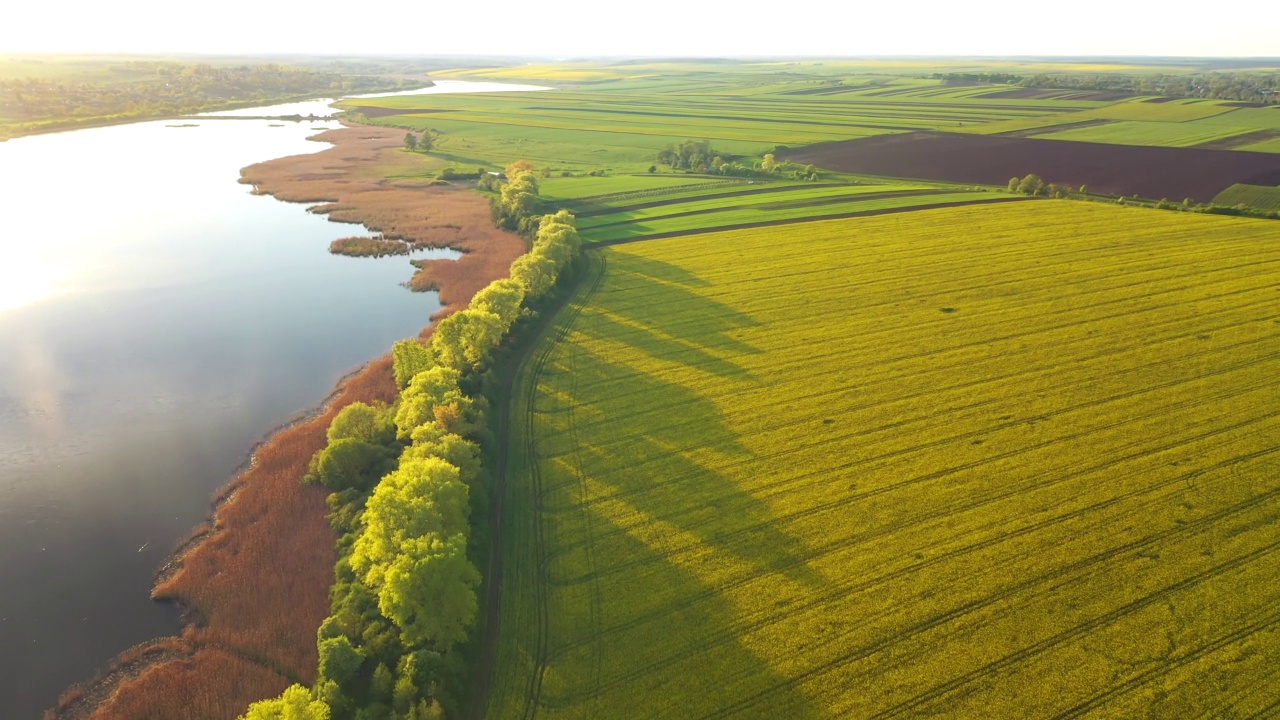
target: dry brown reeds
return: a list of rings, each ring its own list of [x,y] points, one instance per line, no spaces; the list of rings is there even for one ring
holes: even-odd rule
[[[396,394],[390,356],[383,356],[342,382],[319,413],[277,431],[255,453],[247,468],[218,494],[211,523],[197,530],[158,579],[152,597],[181,603],[188,623],[181,638],[164,638],[124,653],[99,679],[69,691],[49,717],[59,720],[227,720],[243,712],[250,702],[279,694],[290,682],[313,682],[317,666],[316,630],[328,612],[328,591],[332,581],[336,536],[328,523],[324,490],[300,484],[312,455],[325,446],[327,425],[340,409],[353,401],[394,401]],[[451,246],[466,253],[459,261],[424,261],[414,283],[430,282],[450,308],[464,308],[474,293],[494,279],[506,275],[510,264],[525,248],[520,237],[493,228],[485,198],[467,190],[386,181],[383,175],[407,162],[428,162],[423,156],[399,152],[403,133],[383,128],[357,127],[326,132],[323,138],[336,146],[320,153],[284,158],[244,169],[245,181],[283,200],[332,202],[341,220],[377,224],[378,230],[420,245]]]

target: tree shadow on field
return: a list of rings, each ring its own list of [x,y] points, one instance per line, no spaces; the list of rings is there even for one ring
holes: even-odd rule
[[[751,379],[750,372],[729,358],[736,355],[756,355],[764,351],[734,337],[735,331],[761,325],[758,321],[726,304],[687,289],[688,286],[710,286],[705,281],[683,269],[651,259],[612,255],[609,264],[611,292],[575,323],[575,330],[591,337],[628,344],[654,358],[690,366],[727,378]]]
[[[809,588],[822,584],[822,577],[808,567],[803,544],[777,527],[777,520],[768,505],[740,487],[739,481],[703,464],[707,461],[749,467],[753,454],[726,425],[719,407],[689,388],[606,358],[577,345],[572,349],[573,417],[568,432],[539,451],[563,457],[579,476],[564,480],[576,483],[584,476],[610,488],[602,495],[605,503],[623,503],[645,518],[651,531],[667,538],[665,545],[685,552],[704,553],[750,569],[750,575],[777,574]],[[597,569],[604,574],[623,571],[616,565]]]
[[[557,365],[540,379],[549,412],[535,419],[542,494],[541,515],[549,530],[547,580],[551,606],[547,671],[538,701],[545,708],[570,709],[585,716],[664,718],[714,717],[731,706],[738,715],[808,719],[824,715],[772,665],[765,649],[746,647],[741,640],[752,624],[777,622],[787,609],[774,603],[784,595],[802,594],[822,584],[824,578],[805,564],[807,554],[800,542],[779,529],[769,506],[741,488],[737,481],[696,460],[690,453],[731,462],[749,461],[752,454],[725,423],[717,406],[690,388],[604,357],[579,343],[565,344]],[[769,601],[736,607],[727,594],[737,586]]]
[[[537,705],[546,710],[562,710],[579,717],[657,720],[724,717],[762,717],[816,720],[827,716],[772,663],[742,643],[737,613],[731,603],[692,573],[626,532],[619,532],[609,519],[591,507],[580,506],[573,515],[552,522],[570,524],[592,523],[601,537],[592,546],[550,560],[551,570],[591,558],[598,564],[626,558],[634,569],[633,573],[550,588],[547,661]]]

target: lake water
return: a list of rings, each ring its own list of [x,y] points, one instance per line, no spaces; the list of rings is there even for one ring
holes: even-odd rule
[[[262,434],[322,401],[342,374],[387,351],[396,340],[416,335],[439,306],[435,293],[414,294],[400,286],[414,271],[406,258],[345,258],[327,253],[330,240],[364,231],[308,213],[303,206],[254,195],[238,181],[240,167],[272,158],[323,150],[329,146],[305,139],[334,122],[292,123],[226,119],[149,122],[22,138],[0,144],[0,195],[7,209],[0,234],[0,719],[37,718],[69,684],[87,679],[118,653],[135,644],[179,630],[176,609],[149,601],[150,581],[174,545],[209,514],[211,493],[227,482]],[[252,108],[246,115],[275,114]]]

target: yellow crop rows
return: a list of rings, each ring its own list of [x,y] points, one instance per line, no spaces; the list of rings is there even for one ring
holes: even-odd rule
[[[1193,717],[1248,716],[1280,707],[1280,407],[1280,232],[1275,223],[1070,202],[1046,201],[934,210],[643,242],[591,252],[596,270],[535,350],[518,387],[508,501],[500,654],[488,717],[586,718]]]

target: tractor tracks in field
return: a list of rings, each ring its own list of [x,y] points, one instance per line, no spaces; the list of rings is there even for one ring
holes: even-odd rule
[[[503,381],[495,444],[493,496],[489,519],[490,543],[484,604],[485,626],[470,699],[468,717],[472,720],[482,720],[486,715],[496,667],[501,615],[501,595],[504,570],[507,480],[513,435],[512,424],[518,380],[531,358],[533,363],[529,373],[530,381],[522,387],[525,415],[522,419],[527,429],[533,429],[537,381],[554,349],[568,333],[581,309],[603,281],[605,260],[599,253],[584,253],[585,267],[576,287],[546,309],[518,352],[511,358],[508,371]],[[527,458],[533,489],[536,567],[537,642],[534,654],[535,666],[525,691],[523,717],[531,720],[535,716],[548,654],[547,561],[544,524],[541,519],[542,491],[541,475],[536,460],[536,441],[529,431],[520,436]],[[555,342],[543,342],[544,334],[555,327]],[[568,307],[570,314],[560,317]]]

